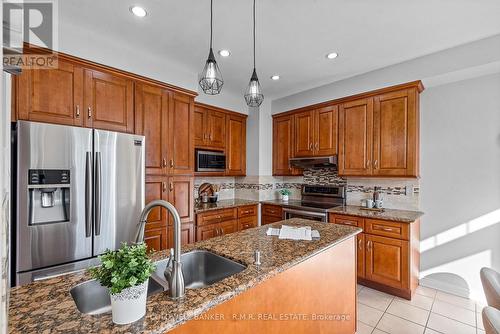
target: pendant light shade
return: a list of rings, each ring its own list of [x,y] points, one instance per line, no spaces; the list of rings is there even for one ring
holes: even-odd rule
[[[254,66],[252,75],[247,89],[244,96],[246,101],[247,106],[252,107],[258,107],[263,103],[264,97],[258,78],[256,70],[255,51],[255,0],[253,2],[253,50]]]
[[[216,95],[220,93],[223,85],[224,84],[223,80],[222,75],[217,64],[212,48],[213,22],[213,0],[211,0],[210,17],[210,46],[209,55],[204,68],[199,77],[199,84],[205,94],[212,95]]]

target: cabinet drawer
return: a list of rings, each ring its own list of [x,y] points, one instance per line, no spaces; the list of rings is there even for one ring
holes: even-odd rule
[[[381,220],[365,219],[365,232],[369,234],[384,236],[389,237],[406,240],[409,240],[409,224],[405,223],[396,222]]]
[[[256,216],[254,217],[250,217],[240,218],[239,220],[238,229],[239,231],[255,227],[257,226],[257,218]]]
[[[261,224],[264,225],[270,224],[276,222],[283,220],[283,218],[281,217],[271,216],[267,216],[263,215],[261,218]]]
[[[257,206],[258,205],[254,205],[250,206],[238,207],[238,217],[240,218],[252,216],[257,216],[258,211]]]
[[[331,214],[329,218],[330,218],[330,223],[334,223],[339,224],[352,226],[357,227],[364,229],[364,219],[360,217],[350,216],[337,215]]]
[[[273,205],[264,204],[263,206],[262,204],[262,215],[270,216],[279,217],[281,221],[282,215],[282,207]]]
[[[229,220],[237,219],[237,209],[236,208],[232,209],[216,210],[200,214],[198,214],[197,219],[197,225],[200,226],[209,224],[218,223]]]

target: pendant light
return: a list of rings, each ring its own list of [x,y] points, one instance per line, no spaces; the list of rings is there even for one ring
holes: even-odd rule
[[[210,0],[210,46],[209,55],[204,68],[200,75],[199,84],[205,94],[212,95],[216,95],[220,93],[223,85],[224,84],[222,76],[218,66],[216,62],[212,48],[213,22],[213,0]]]
[[[247,89],[244,96],[246,101],[246,104],[250,107],[258,107],[263,103],[264,97],[257,75],[256,71],[255,58],[255,30],[256,32],[255,23],[255,0],[253,0],[253,54],[254,66],[252,75]]]

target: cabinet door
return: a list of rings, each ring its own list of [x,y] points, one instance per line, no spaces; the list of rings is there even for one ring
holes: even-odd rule
[[[196,231],[197,229],[196,237],[196,241],[201,241],[209,239],[218,236],[219,232],[219,224],[210,224],[212,225],[201,226],[197,226]]]
[[[314,155],[314,115],[314,111],[306,111],[299,113],[295,114],[294,124],[295,128],[295,144],[294,157],[305,157]]]
[[[373,171],[373,175],[394,176],[418,176],[418,127],[417,102],[418,94],[416,89],[409,89],[401,91],[388,93],[375,97],[374,104],[374,118]]]
[[[194,143],[192,134],[193,130],[193,113],[194,105],[191,97],[174,92],[170,110],[169,123],[169,170],[169,174],[192,174],[194,171]]]
[[[294,143],[293,140],[294,119],[293,115],[288,115],[286,116],[274,118],[273,123],[273,175],[296,175],[300,174],[300,171],[292,167],[289,161],[293,156]]]
[[[357,235],[357,241],[358,245],[357,252],[357,277],[364,278],[365,276],[365,269],[366,265],[365,260],[365,234],[361,233]]]
[[[232,115],[227,115],[227,136],[226,159],[226,174],[231,175],[242,176],[246,175],[246,118]]]
[[[390,238],[365,234],[366,246],[366,270],[365,275],[367,279],[386,285],[398,288],[409,288],[409,242]]]
[[[193,223],[184,223],[182,224],[181,225],[181,246],[187,245],[195,242],[194,225]],[[173,226],[169,225],[168,232],[169,237],[168,240],[168,248],[173,248],[174,246],[174,230]]]
[[[152,250],[156,251],[163,250],[167,248],[167,237],[168,239],[167,227],[165,226],[166,227],[155,229],[149,229],[145,231],[145,235],[144,240],[148,248],[148,250]]]
[[[315,145],[314,150],[316,156],[336,155],[338,151],[338,106],[329,106],[315,110],[315,129],[314,133],[315,139],[314,138]]]
[[[164,177],[156,176],[147,176],[145,184],[145,203],[147,204],[152,201],[160,199],[164,200],[168,200],[167,186],[168,184],[168,178]],[[168,221],[167,212],[166,210],[159,207],[155,207],[150,213],[147,220],[146,229],[157,229],[163,226],[167,226]]]
[[[238,229],[239,231],[251,228],[256,227],[258,223],[257,218],[257,216],[255,216],[251,217],[239,218],[238,223]]]
[[[280,221],[284,220],[282,219],[284,218],[274,216],[262,215],[261,218],[261,225],[265,225]]]
[[[224,235],[236,232],[238,231],[238,221],[236,220],[230,220],[232,221],[227,221],[217,224],[220,226],[218,226],[220,230],[220,235]]]
[[[202,147],[206,145],[207,133],[207,113],[205,109],[199,106],[195,105],[194,110],[194,125],[193,129],[194,135],[194,145]]]
[[[140,83],[136,84],[135,97],[135,122],[136,124],[135,129],[137,134],[144,135],[146,139],[146,154],[145,158],[146,170],[146,175],[164,175],[167,173],[168,131],[169,92],[159,87]]]
[[[373,98],[368,98],[354,101],[343,104],[340,109],[339,126],[339,175],[371,175],[372,171],[372,144],[373,140],[372,136],[373,116]]]
[[[178,212],[182,223],[187,223],[194,221],[194,198],[193,194],[194,188],[194,177],[188,176],[175,176],[169,178],[169,184],[168,201],[174,205]],[[169,214],[169,223],[173,225],[173,217]]]
[[[207,117],[208,131],[207,135],[208,137],[208,145],[210,148],[223,150],[226,145],[226,116],[224,113],[215,111],[210,109],[207,114],[208,118]]]
[[[59,65],[57,69],[43,70],[23,70],[22,74],[14,78],[16,94],[17,119],[66,125],[81,126],[84,115],[83,108],[83,72],[82,68],[66,62],[59,60]]]
[[[85,70],[85,84],[84,88],[86,113],[85,122],[86,126],[105,130],[134,133],[134,84],[132,80],[121,76],[105,72],[101,72],[96,70]]]

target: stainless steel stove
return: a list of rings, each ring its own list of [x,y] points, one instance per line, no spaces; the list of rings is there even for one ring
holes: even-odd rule
[[[328,222],[328,210],[334,207],[345,205],[346,197],[346,191],[345,186],[332,186],[310,185],[303,185],[301,193],[302,195],[302,200],[290,200],[286,203],[282,203],[283,209],[283,219],[300,218],[315,220],[324,222]]]

